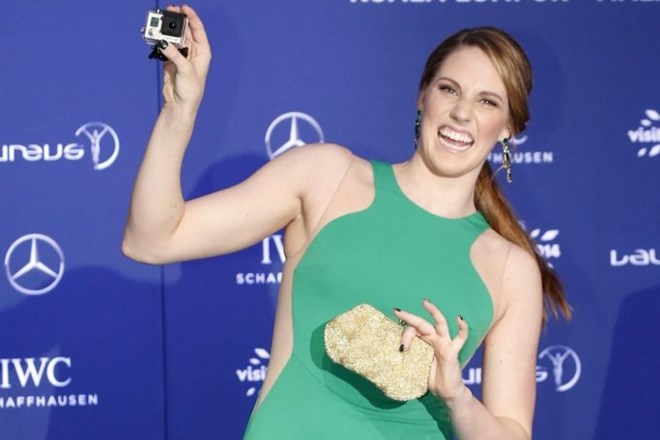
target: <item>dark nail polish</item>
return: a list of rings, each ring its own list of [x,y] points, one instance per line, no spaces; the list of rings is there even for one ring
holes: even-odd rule
[[[401,312],[401,309],[396,307],[393,309],[398,312]]]
[[[402,343],[399,348],[399,351],[402,352],[404,351],[404,346]]]
[[[158,45],[161,49],[165,49],[167,48],[169,44],[168,42],[164,40],[160,40],[158,43]]]
[[[464,320],[463,316],[459,314],[458,316],[461,321],[465,321]]]

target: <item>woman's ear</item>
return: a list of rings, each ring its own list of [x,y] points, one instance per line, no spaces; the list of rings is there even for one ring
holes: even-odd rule
[[[503,139],[509,139],[514,135],[514,131],[510,125],[507,125],[502,131],[498,139],[502,140]]]
[[[419,90],[417,94],[416,105],[416,110],[423,112],[424,112],[425,106],[426,96],[429,89],[429,87],[428,86],[423,89]]]

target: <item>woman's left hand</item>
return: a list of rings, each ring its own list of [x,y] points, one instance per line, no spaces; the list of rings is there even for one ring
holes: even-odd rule
[[[445,402],[458,398],[465,392],[466,388],[463,382],[458,355],[468,338],[468,325],[460,315],[456,317],[459,332],[452,340],[446,318],[434,304],[425,299],[422,304],[434,320],[435,325],[416,315],[395,309],[395,316],[406,323],[407,327],[402,336],[401,342],[403,350],[407,349],[416,335],[434,349],[434,356],[428,383],[430,392]]]

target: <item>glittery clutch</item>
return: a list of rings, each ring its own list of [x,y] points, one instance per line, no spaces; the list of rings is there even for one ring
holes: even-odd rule
[[[424,395],[428,390],[428,381],[433,355],[432,347],[418,338],[414,338],[408,349],[403,352],[399,351],[403,327],[395,322],[373,307],[367,304],[361,304],[327,322],[324,335],[326,352],[333,361],[366,378],[383,391],[385,395],[395,400],[404,401],[415,399]]]

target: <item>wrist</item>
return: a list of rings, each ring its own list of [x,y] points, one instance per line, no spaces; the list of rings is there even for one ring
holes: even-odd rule
[[[473,400],[473,396],[471,390],[467,386],[463,385],[460,389],[454,396],[444,399],[444,403],[451,412],[455,412],[466,405]]]
[[[191,129],[195,121],[197,113],[197,107],[193,108],[173,103],[168,103],[166,102],[161,109],[160,118],[163,119],[167,126],[172,129],[176,129],[178,128],[186,130]]]

